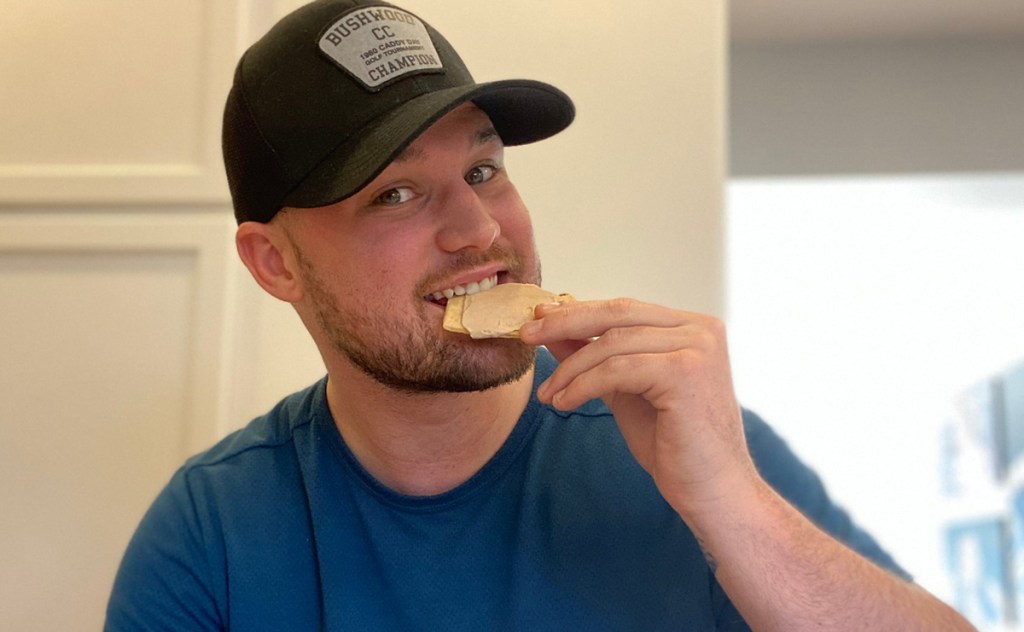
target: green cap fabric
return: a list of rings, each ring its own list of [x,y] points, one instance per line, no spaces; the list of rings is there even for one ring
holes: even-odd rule
[[[509,80],[477,84],[454,49],[437,31],[409,12],[378,0],[318,0],[286,16],[245,53],[237,66],[224,114],[223,153],[237,221],[267,222],[283,207],[312,207],[328,205],[350,196],[369,183],[426,128],[458,105],[471,100],[489,115],[505,145],[524,144],[552,136],[571,124],[575,111],[571,99],[552,85],[530,80]]]

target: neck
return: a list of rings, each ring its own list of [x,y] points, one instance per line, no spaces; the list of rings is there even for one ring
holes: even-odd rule
[[[383,484],[400,493],[419,496],[434,495],[448,491],[469,479],[498,451],[512,431],[529,400],[533,379],[532,369],[518,381],[485,391],[461,393],[412,394],[395,391],[371,380],[356,370],[330,371],[327,388],[328,404],[339,431],[350,449],[366,470]]]

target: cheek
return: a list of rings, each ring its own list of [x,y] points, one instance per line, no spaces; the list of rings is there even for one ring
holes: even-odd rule
[[[504,237],[515,244],[518,249],[527,249],[531,252],[535,251],[533,227],[529,213],[525,205],[514,188],[510,186],[508,193],[504,196],[499,206],[501,210],[498,219]]]
[[[391,290],[407,289],[429,266],[432,239],[431,232],[400,225],[393,225],[365,235],[365,239],[360,242],[354,255],[359,261],[358,272],[361,276],[361,284],[375,286],[381,294]]]
[[[502,232],[502,236],[512,247],[516,251],[528,270],[535,270],[539,265],[539,257],[534,237],[532,226],[529,222],[516,222],[503,227]]]
[[[533,232],[532,223],[528,215],[525,210],[521,213],[515,213],[511,214],[502,221],[502,233],[519,241],[533,241]]]
[[[315,275],[321,284],[342,304],[348,305],[372,293],[379,287],[386,287],[393,265],[392,258],[382,254],[370,241],[364,242],[356,240],[332,240],[328,243],[323,243],[316,259],[312,263]]]
[[[503,236],[518,254],[524,265],[524,270],[530,282],[540,283],[540,260],[534,237],[532,224],[526,215],[525,220],[521,218],[503,227]]]
[[[422,230],[403,222],[380,222],[330,221],[326,219],[320,224],[309,225],[304,244],[305,256],[317,281],[336,304],[357,313],[368,308],[393,309],[401,302],[406,302],[416,278],[426,268],[421,258],[428,238]]]

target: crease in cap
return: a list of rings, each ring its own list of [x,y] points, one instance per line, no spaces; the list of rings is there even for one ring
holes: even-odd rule
[[[549,84],[528,80],[507,80],[477,84],[454,49],[437,31],[410,12],[378,0],[318,0],[287,15],[241,57],[225,107],[223,137],[224,160],[237,221],[269,222],[282,206],[309,207],[328,205],[351,196],[371,181],[423,131],[457,105],[471,101],[486,112],[506,145],[524,144],[547,138],[571,124],[575,106],[565,94]]]

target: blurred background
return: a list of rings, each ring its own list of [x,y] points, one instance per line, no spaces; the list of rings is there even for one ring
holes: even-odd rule
[[[733,364],[741,400],[767,417],[827,482],[830,489],[923,585],[955,605],[983,630],[1015,629],[1024,612],[1024,567],[1018,515],[1013,510],[1019,482],[1015,444],[1024,426],[1024,96],[1024,4],[1007,1],[862,3],[733,0],[730,6],[727,220],[727,303]]]
[[[409,0],[400,4],[430,21],[456,46],[479,80],[524,76],[553,82],[576,99],[579,119],[567,132],[541,144],[509,150],[508,164],[534,215],[547,285],[586,298],[626,295],[720,315],[728,321],[737,388],[742,402],[764,415],[823,477],[835,496],[924,586],[961,608],[984,630],[1016,629],[1023,564],[1016,564],[1019,499],[1024,319],[1024,7],[1014,0],[843,3],[778,0],[718,2],[525,0],[513,3]],[[152,498],[182,461],[322,374],[319,358],[290,308],[261,294],[233,254],[233,225],[219,154],[220,113],[235,62],[242,51],[299,0],[59,1],[9,0],[0,27],[0,502],[0,630],[98,630],[113,576],[127,540]]]

